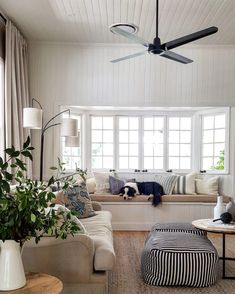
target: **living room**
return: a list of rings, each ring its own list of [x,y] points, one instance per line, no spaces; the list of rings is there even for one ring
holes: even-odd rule
[[[38,194],[59,209],[59,213],[72,217],[73,226],[69,226],[69,218],[65,218],[66,229],[54,230],[51,223],[45,227],[46,238],[40,235],[37,246],[34,241],[39,228],[44,229],[45,222],[34,212],[30,212],[30,231],[23,237],[14,238],[5,231],[11,219],[1,218],[0,234],[1,246],[13,238],[22,248],[23,272],[36,272],[40,276],[13,274],[6,274],[6,261],[0,256],[0,272],[9,282],[0,278],[0,291],[21,291],[30,283],[29,279],[46,279],[45,275],[55,278],[54,282],[63,293],[186,293],[233,293],[235,284],[232,278],[235,274],[235,246],[234,204],[235,182],[235,22],[235,2],[231,0],[57,0],[7,0],[0,0],[0,56],[0,118],[0,157],[1,192],[0,207],[2,216],[14,214],[4,201],[12,192],[12,185],[18,182],[14,191],[21,202],[19,215],[31,202],[22,196],[32,191],[31,198]],[[206,262],[195,261],[195,271],[191,260],[193,280],[185,275],[189,258],[184,256],[176,262],[170,257],[173,249],[186,255],[184,243],[192,254],[205,253],[204,260],[213,253],[214,268],[208,271]],[[77,194],[86,195],[86,202],[78,204],[80,214],[84,204],[87,215],[82,217],[67,211]],[[213,218],[219,218],[222,213],[233,216],[231,220],[212,222]],[[152,256],[151,252],[161,252],[169,252],[169,257]],[[70,127],[69,122],[76,124],[74,134],[67,135]],[[13,276],[19,278],[19,285],[13,286]],[[156,265],[161,262],[160,268],[153,268],[148,258]],[[61,193],[58,182],[63,183],[65,192]],[[25,188],[27,179],[31,181],[31,188]],[[174,247],[167,238],[173,239],[178,248]],[[202,276],[209,276],[209,272],[215,276],[202,280]],[[11,158],[13,166],[4,166]],[[73,196],[65,201],[66,193]],[[210,219],[209,223],[195,222]],[[14,173],[14,168],[20,169],[20,173]],[[53,185],[53,195],[48,192]],[[18,227],[20,219],[14,219]],[[170,248],[164,249],[165,243]]]

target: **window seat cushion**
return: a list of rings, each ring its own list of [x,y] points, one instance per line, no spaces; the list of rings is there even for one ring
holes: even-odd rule
[[[185,195],[179,194],[174,194],[170,195],[163,195],[162,198],[162,202],[187,202],[208,203],[216,203],[217,201],[217,196],[213,195],[191,195],[183,194]],[[151,205],[151,200],[148,200],[149,196],[147,195],[138,195],[129,200],[124,200],[122,196],[102,193],[104,194],[91,194],[91,199],[92,201],[105,202],[123,202],[127,203],[138,202],[149,202]],[[230,197],[228,196],[223,196],[223,201],[224,203],[228,203],[230,201]]]

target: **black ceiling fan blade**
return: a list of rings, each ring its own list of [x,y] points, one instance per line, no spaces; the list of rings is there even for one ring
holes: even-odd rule
[[[117,63],[117,62],[133,58],[139,56],[143,55],[147,52],[146,50],[144,51],[128,55],[114,60],[109,61],[112,63]]]
[[[171,51],[166,51],[162,53],[161,52],[160,56],[163,57],[176,61],[181,63],[186,64],[193,62],[194,61],[190,59],[176,53]]]
[[[161,48],[164,50],[169,50],[188,43],[208,36],[217,32],[218,30],[218,28],[213,26],[203,30],[187,35],[182,37],[165,43],[161,45]]]
[[[127,38],[128,38],[129,41],[142,45],[148,48],[149,47],[149,43],[141,38],[135,35],[125,31],[126,30],[121,29],[118,27],[112,27],[111,30],[114,34],[115,33],[123,36]]]

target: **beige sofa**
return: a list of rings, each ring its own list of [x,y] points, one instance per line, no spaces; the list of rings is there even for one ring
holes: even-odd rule
[[[76,294],[82,293],[85,294],[102,294],[107,293],[108,271],[112,270],[115,262],[115,254],[113,246],[113,242],[111,220],[111,213],[108,211],[102,211],[99,203],[93,203],[93,208],[97,211],[94,217],[83,219],[81,221],[89,234],[77,234],[75,237],[69,236],[66,240],[56,239],[52,237],[45,237],[36,245],[33,239],[25,243],[23,254],[23,260],[25,271],[37,272],[41,272],[50,274],[60,278],[63,283],[63,293]]]

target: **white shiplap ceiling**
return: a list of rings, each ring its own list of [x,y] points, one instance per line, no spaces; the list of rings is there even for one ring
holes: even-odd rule
[[[21,30],[28,40],[46,41],[108,43],[125,43],[124,38],[114,35],[109,31],[108,26],[113,23],[120,22],[128,22],[136,24],[139,28],[138,35],[142,37],[148,41],[152,41],[155,35],[155,0],[0,0],[0,8],[4,14],[8,16]],[[208,44],[235,45],[235,0],[159,0],[160,17],[159,30],[159,34],[163,42],[212,26],[217,26],[220,30],[216,34],[195,42],[197,44]]]

